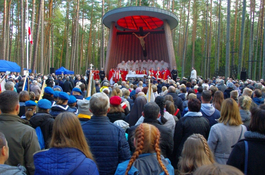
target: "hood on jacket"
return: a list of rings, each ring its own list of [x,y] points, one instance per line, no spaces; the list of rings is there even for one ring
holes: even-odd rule
[[[203,111],[207,116],[211,116],[215,111],[215,109],[212,104],[207,103],[207,104],[202,103],[201,106],[201,111]]]
[[[254,96],[253,101],[258,105],[263,104],[264,103],[264,99],[260,97],[261,98],[255,97]]]
[[[82,152],[77,149],[73,148],[51,148],[48,150],[37,152],[34,156],[35,174],[70,174],[83,162],[86,157]]]
[[[240,109],[240,117],[241,115],[242,122],[249,121],[251,118],[251,114],[249,110],[244,110]]]
[[[196,112],[188,111],[184,116],[184,117],[188,117],[188,116],[192,117],[203,116],[201,112]]]

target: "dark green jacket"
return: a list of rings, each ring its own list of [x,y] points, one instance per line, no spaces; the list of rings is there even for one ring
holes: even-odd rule
[[[16,166],[19,164],[25,167],[26,167],[27,170],[29,174],[34,174],[35,167],[34,166],[33,155],[35,152],[40,150],[40,148],[35,130],[30,126],[26,124],[28,123],[26,120],[22,119],[18,116],[5,113],[1,113],[3,114],[0,114],[0,132],[4,133],[6,138],[8,142],[9,150],[9,158],[6,162],[6,164],[14,166]]]

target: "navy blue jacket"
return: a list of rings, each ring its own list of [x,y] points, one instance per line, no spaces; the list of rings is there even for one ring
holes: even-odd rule
[[[75,148],[51,148],[48,150],[42,151],[37,153],[33,155],[34,160],[35,170],[35,175],[43,174],[47,175],[62,174],[81,175],[79,174],[86,175],[98,175],[99,173],[96,165],[94,161],[88,158],[79,150]]]
[[[130,152],[129,145],[125,137],[125,132],[119,127],[110,122],[107,116],[93,116],[89,121],[82,123],[82,126],[85,136],[86,137],[92,153],[97,163],[99,170],[100,175],[113,175],[115,172],[118,164],[130,158]]]

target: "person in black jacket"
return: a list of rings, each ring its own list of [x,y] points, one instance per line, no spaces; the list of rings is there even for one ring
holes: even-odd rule
[[[69,77],[66,77],[66,79],[63,86],[63,91],[65,92],[69,92],[70,93],[72,91],[73,87],[72,83],[70,81]]]
[[[240,140],[234,147],[227,162],[227,164],[235,167],[239,169],[246,174],[252,175],[263,175],[265,171],[265,164],[264,160],[265,154],[265,124],[264,126],[265,120],[265,105],[261,105],[260,108],[253,109],[252,112],[251,121],[249,127],[249,131],[245,132],[244,137],[245,135],[245,140]],[[247,172],[243,171],[245,170],[245,150],[246,152],[245,142],[246,142],[248,146],[248,151],[247,149],[248,154],[247,167]]]
[[[110,98],[110,110],[107,115],[110,121],[110,122],[114,123],[117,120],[125,120],[125,112],[123,108],[121,106],[121,101],[122,101],[120,97],[118,96],[114,96]]]
[[[197,99],[190,99],[188,103],[188,107],[189,111],[179,120],[175,128],[174,139],[174,149],[171,158],[172,164],[176,170],[178,167],[178,163],[183,147],[184,143],[187,139],[190,136],[195,133],[203,135],[206,139],[208,138],[210,127],[209,123],[207,119],[203,117],[202,113],[200,112],[201,104],[199,100]]]
[[[158,128],[158,131],[159,129],[161,135],[160,138],[160,145],[161,153],[164,157],[169,158],[172,152],[173,148],[173,144],[172,131],[159,123],[160,122],[156,119],[159,117],[159,113],[160,109],[158,105],[154,102],[148,102],[144,107],[143,115],[144,119],[144,122],[142,123],[146,123],[151,124]],[[128,139],[131,151],[134,152],[135,148],[134,149],[133,138],[134,132],[138,125],[134,126],[132,126],[132,127],[128,129]]]
[[[30,120],[29,120],[33,128],[35,128],[40,127],[42,132],[45,144],[45,149],[49,148],[49,144],[52,134],[53,123],[54,121],[53,117],[49,114],[49,110],[51,107],[51,103],[49,100],[45,99],[41,99],[38,103],[37,105],[38,107],[38,112],[34,115],[32,116]]]

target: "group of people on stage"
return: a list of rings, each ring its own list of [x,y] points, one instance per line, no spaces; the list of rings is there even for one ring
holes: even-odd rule
[[[161,70],[169,67],[169,64],[163,60],[160,61],[156,60],[152,61],[154,60],[147,59],[149,60],[138,60],[132,61],[134,60],[128,60],[127,62],[123,61],[117,65],[117,68],[127,70],[131,70],[131,69],[135,70],[137,69],[142,70],[147,69],[145,70],[150,70],[151,68],[155,68],[159,67]]]
[[[168,67],[165,69],[160,69],[160,67],[157,67],[156,71],[155,69],[154,71],[153,67],[148,70],[145,68],[142,69],[142,70],[138,68],[134,69],[131,68],[128,72],[128,70],[118,68],[114,69],[113,68],[109,70],[108,79],[111,80],[111,78],[114,82],[118,82],[121,78],[122,81],[126,81],[126,78],[127,74],[132,75],[136,74],[140,74],[144,75],[149,76],[152,78],[155,78],[156,80],[161,79],[165,80],[171,77],[171,72]],[[177,76],[177,72],[175,70],[176,74]]]

